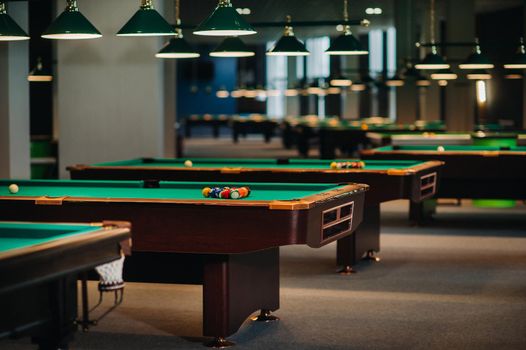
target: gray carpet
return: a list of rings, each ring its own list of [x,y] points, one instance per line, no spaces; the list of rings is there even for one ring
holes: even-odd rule
[[[274,324],[256,324],[249,321],[231,338],[239,349],[526,349],[526,221],[524,205],[511,209],[479,209],[466,205],[459,207],[440,207],[435,222],[425,227],[409,227],[406,220],[407,202],[397,201],[383,205],[382,261],[374,264],[360,264],[352,277],[344,277],[333,273],[335,244],[314,250],[300,245],[282,248],[281,308],[275,313],[283,319]],[[201,333],[201,286],[129,283],[124,304],[90,332],[77,334],[72,349],[203,349]],[[1,341],[0,348],[18,350],[34,348],[25,340]],[[95,296],[95,284],[89,286]]]

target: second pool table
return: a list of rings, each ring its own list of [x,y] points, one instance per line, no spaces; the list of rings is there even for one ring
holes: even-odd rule
[[[367,136],[373,145],[378,146],[394,145],[395,146],[404,146],[443,145],[464,145],[483,146],[510,147],[523,145],[526,134],[519,132],[490,132],[478,131],[473,133],[445,132],[433,132],[405,133],[375,132],[367,133]]]
[[[0,220],[75,221],[117,220],[132,222],[134,236],[133,253],[125,265],[125,278],[130,281],[184,283],[199,283],[203,285],[203,334],[215,338],[214,346],[226,345],[226,337],[236,332],[249,315],[261,309],[260,321],[268,319],[271,312],[279,308],[279,247],[284,245],[303,244],[316,248],[350,235],[362,221],[364,196],[368,186],[359,184],[309,184],[228,183],[229,187],[249,186],[252,191],[249,197],[237,200],[204,198],[202,194],[203,183],[194,182],[144,181],[86,181],[64,180],[58,181],[0,180]],[[19,192],[11,193],[8,189],[13,182],[19,186]],[[210,181],[209,185],[219,186],[228,185]]]
[[[77,316],[77,280],[78,274],[121,257],[120,242],[125,241],[130,237],[129,227],[121,227],[114,223],[102,224],[87,224],[20,222],[7,222],[1,221],[0,227],[0,338],[11,337],[30,336],[40,349],[50,349],[67,348],[77,327],[75,323]]]
[[[183,181],[263,182],[330,183],[342,183],[355,182],[369,184],[370,188],[366,196],[364,221],[353,235],[342,238],[337,243],[337,262],[343,273],[351,273],[353,265],[365,255],[371,259],[374,253],[380,251],[380,203],[397,199],[408,199],[416,203],[433,196],[437,188],[442,163],[438,161],[429,162],[404,160],[400,161],[366,161],[364,169],[331,169],[330,164],[334,161],[328,160],[277,159],[213,159],[199,158],[191,159],[193,167],[186,167],[184,162],[190,159],[162,159],[140,158],[129,160],[88,165],[68,166],[72,179],[113,180],[144,180],[149,179]]]
[[[506,146],[502,147],[492,146],[458,145],[451,146],[433,145],[423,146],[388,146],[362,151],[361,156],[367,160],[415,159],[424,160],[436,160],[445,162],[440,187],[437,193],[437,198],[498,199],[515,199],[522,200],[526,199],[526,146]]]

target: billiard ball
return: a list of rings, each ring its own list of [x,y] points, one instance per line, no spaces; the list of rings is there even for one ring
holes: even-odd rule
[[[438,146],[437,149],[438,152],[444,152],[445,150],[446,149],[442,146]]]
[[[191,160],[187,160],[184,162],[184,166],[187,167],[191,167],[193,166],[193,162]]]
[[[8,189],[10,193],[14,194],[18,193],[19,189],[18,185],[14,184],[12,184],[8,186]]]
[[[338,163],[336,162],[331,162],[330,167],[332,169],[337,169],[338,167]]]
[[[210,187],[206,187],[202,189],[202,193],[204,197],[209,197],[211,190],[211,188]]]

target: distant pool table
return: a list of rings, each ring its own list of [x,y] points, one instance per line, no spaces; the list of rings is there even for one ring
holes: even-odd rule
[[[265,115],[257,114],[249,114],[247,115],[241,115],[233,116],[230,122],[232,129],[232,136],[235,143],[239,141],[239,136],[246,136],[249,134],[262,134],[265,142],[269,143],[274,135],[276,129],[278,128],[279,124],[276,120]]]
[[[398,199],[409,199],[415,203],[434,196],[438,183],[442,162],[402,161],[367,161],[364,169],[330,169],[331,160],[273,159],[213,159],[199,158],[191,159],[193,167],[185,167],[184,163],[187,159],[162,159],[140,158],[130,160],[96,164],[90,166],[84,165],[67,167],[73,179],[98,180],[141,180],[150,179],[179,181],[183,180],[202,181],[245,182],[269,182],[278,183],[292,181],[299,183],[343,183],[354,182],[370,184],[370,189],[366,195],[364,221],[353,235],[342,238],[337,243],[337,263],[345,273],[352,271],[352,266],[365,255],[372,259],[374,252],[380,251],[380,202]]]
[[[422,160],[436,160],[445,162],[442,174],[440,187],[437,193],[438,198],[498,199],[515,199],[522,200],[526,199],[526,146],[506,146],[502,147],[490,146],[460,145],[449,146],[435,145],[428,145],[424,146],[388,146],[361,151],[362,158],[369,160],[415,159]]]
[[[441,145],[461,145],[509,147],[524,145],[523,143],[526,138],[526,133],[516,132],[490,132],[479,131],[471,133],[431,132],[405,133],[377,132],[368,132],[367,136],[373,145],[380,146],[390,145],[399,146]]]
[[[316,138],[319,140],[319,154],[321,159],[332,159],[336,157],[336,149],[340,149],[344,154],[351,155],[358,149],[360,145],[368,145],[369,141],[366,135],[369,132],[407,133],[424,131],[433,132],[438,132],[443,130],[444,125],[436,122],[408,124],[380,123],[369,123],[358,120],[345,120],[337,118],[327,118],[329,119],[315,121],[311,120],[301,121],[296,125],[298,144],[298,151],[301,156],[306,156],[309,154],[311,139]]]
[[[0,180],[0,220],[27,220],[50,221],[62,220],[89,221],[97,219],[130,221],[133,226],[134,237],[133,252],[125,267],[125,276],[129,281],[193,283],[203,283],[203,334],[215,338],[215,345],[225,344],[225,338],[235,332],[251,313],[261,309],[260,319],[269,319],[271,311],[279,309],[279,246],[303,243],[316,248],[351,234],[362,221],[364,196],[368,186],[359,184],[311,184],[228,183],[229,186],[249,186],[252,191],[248,197],[236,200],[205,198],[202,194],[203,183],[194,182],[142,181],[78,181],[72,180],[24,181]],[[19,187],[18,193],[9,193],[8,186],[15,182]],[[209,185],[221,186],[226,184],[211,181]]]
[[[129,228],[120,227],[115,224],[73,224],[22,222],[9,222],[1,221],[0,226],[0,311],[0,338],[7,337],[31,336],[41,349],[51,349],[66,348],[76,329],[75,321],[77,317],[77,274],[121,257],[119,242],[130,238]]]
[[[228,128],[232,116],[222,114],[218,115],[206,114],[201,115],[193,114],[184,119],[184,129],[186,138],[190,138],[192,134],[192,128],[199,126],[208,127],[212,129],[212,134],[214,138],[219,138],[221,126],[222,127]]]

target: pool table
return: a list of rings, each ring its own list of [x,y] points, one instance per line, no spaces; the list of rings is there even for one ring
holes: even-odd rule
[[[222,114],[218,115],[206,114],[201,115],[193,114],[184,119],[184,123],[185,137],[190,138],[192,134],[192,128],[200,126],[203,127],[207,127],[212,129],[212,134],[214,138],[218,138],[220,134],[221,127],[228,127],[232,116]]]
[[[249,315],[261,309],[260,321],[271,318],[270,312],[279,308],[279,246],[303,243],[315,249],[351,234],[362,221],[364,196],[368,186],[359,184],[323,184],[309,183],[295,184],[249,183],[228,183],[229,187],[249,186],[252,190],[248,197],[236,200],[205,198],[202,194],[203,182],[141,181],[88,181],[72,180],[24,181],[0,180],[0,220],[27,220],[50,221],[62,220],[87,221],[104,218],[110,220],[124,220],[132,223],[134,234],[133,253],[125,266],[125,278],[130,281],[184,283],[199,283],[203,285],[203,335],[214,338],[214,346],[226,345],[226,337],[236,332]],[[18,193],[9,193],[8,186],[15,182],[19,187]],[[227,185],[209,181],[208,185],[219,186]]]
[[[360,146],[365,147],[370,143],[366,135],[369,132],[377,132],[406,133],[414,131],[423,131],[434,132],[443,130],[443,125],[434,123],[397,124],[393,123],[371,123],[361,120],[347,120],[336,118],[328,118],[316,121],[308,120],[300,122],[296,125],[298,142],[298,151],[301,156],[308,156],[310,145],[312,139],[317,139],[319,143],[319,155],[321,159],[332,159],[336,157],[336,149],[340,149],[343,154],[352,155]]]
[[[76,330],[77,306],[77,278],[78,274],[121,257],[120,243],[130,238],[130,229],[113,223],[101,224],[74,224],[56,223],[10,222],[1,221],[0,228],[0,338],[9,337],[31,336],[41,349],[49,349],[66,348]]]
[[[397,146],[424,145],[463,145],[486,146],[517,146],[521,144],[526,136],[526,133],[514,132],[490,132],[479,131],[471,133],[431,132],[411,133],[405,134],[405,133],[371,132],[366,134],[372,144],[378,146],[393,145]]]
[[[239,136],[246,136],[249,134],[262,134],[265,142],[269,143],[274,135],[279,124],[276,120],[265,115],[257,114],[250,114],[248,115],[241,115],[233,116],[230,122],[232,129],[232,136],[235,143],[239,141]]]
[[[113,180],[143,180],[147,179],[172,180],[253,182],[281,182],[294,181],[298,183],[341,183],[354,182],[370,184],[370,188],[366,196],[364,221],[353,235],[342,238],[337,242],[337,263],[345,273],[351,273],[353,265],[365,255],[370,258],[380,250],[380,203],[396,199],[409,199],[417,203],[433,196],[438,184],[441,162],[403,161],[367,161],[364,169],[330,169],[331,160],[275,159],[211,159],[199,158],[191,159],[193,167],[185,167],[184,162],[189,159],[162,159],[140,158],[130,160],[88,165],[68,166],[72,179]]]
[[[438,145],[425,145],[423,146],[388,146],[361,151],[362,158],[366,160],[384,160],[401,159],[436,160],[445,162],[442,173],[440,187],[435,197],[442,198],[495,199],[515,199],[522,200],[526,199],[526,146],[506,146],[502,147],[490,146],[460,145],[446,146]]]

